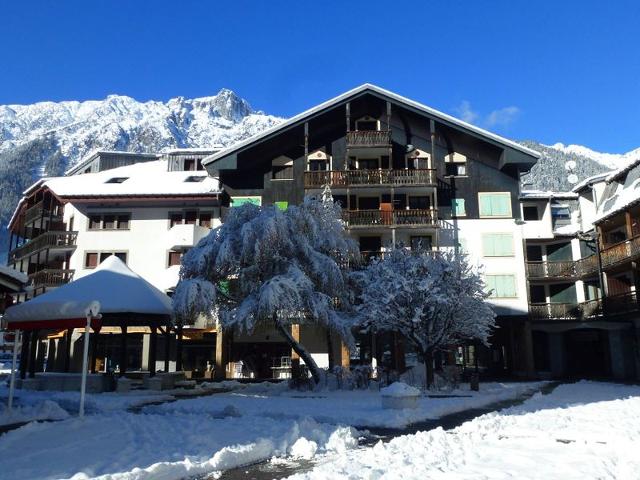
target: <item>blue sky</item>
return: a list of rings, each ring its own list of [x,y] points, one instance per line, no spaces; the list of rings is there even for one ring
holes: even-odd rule
[[[620,0],[615,2],[566,0],[562,1],[401,1],[226,1],[52,1],[8,0],[0,3],[2,58],[0,62],[0,104],[27,103],[44,100],[99,99],[116,92],[141,100],[212,95],[224,86],[237,92],[257,108],[276,115],[289,116],[365,82],[374,83],[512,138],[583,144],[598,150],[620,153],[640,146],[640,2]]]

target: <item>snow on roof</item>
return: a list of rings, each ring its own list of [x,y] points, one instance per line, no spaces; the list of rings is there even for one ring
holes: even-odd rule
[[[352,96],[369,90],[392,99],[399,103],[407,105],[432,116],[459,126],[509,147],[518,150],[535,158],[540,158],[541,154],[536,151],[488,131],[422,104],[372,84],[367,83],[346,92],[301,113],[287,120],[250,137],[204,159],[202,163],[206,165],[213,162],[274,133],[292,126],[307,117],[316,114],[341,102]]]
[[[608,183],[612,182],[612,181],[617,179],[628,171],[637,166],[640,165],[640,158],[638,158],[626,165],[612,172],[607,176],[606,181]]]
[[[557,192],[551,191],[529,190],[523,190],[520,194],[520,199],[526,200],[529,199],[578,199],[578,194],[571,192]]]
[[[604,181],[612,172],[603,172],[586,178],[584,180],[577,184],[572,188],[572,192],[578,192],[587,186],[600,181]]]
[[[37,186],[46,186],[56,195],[63,198],[68,197],[151,196],[184,195],[203,195],[220,193],[220,188],[218,180],[208,176],[207,171],[167,171],[167,160],[156,160],[117,168],[94,173],[72,176],[48,178],[32,186],[27,192]],[[191,177],[203,177],[203,181],[189,181]]]
[[[10,278],[22,284],[26,284],[28,281],[28,276],[25,274],[13,268],[6,266],[0,265],[0,274]]]
[[[608,218],[636,204],[640,203],[640,178],[637,178],[631,185],[623,188],[619,187],[617,192],[612,196],[602,201],[598,208],[597,214],[594,223],[599,223]]]
[[[171,299],[130,269],[119,259],[112,255],[105,260],[90,274],[18,305],[6,309],[5,320],[16,327],[21,322],[82,318],[87,307],[93,302],[100,302],[100,314],[119,313],[134,313],[170,316],[172,312]]]
[[[162,153],[166,155],[177,154],[187,154],[192,153],[196,154],[200,153],[205,154],[211,154],[217,152],[223,148],[223,144],[214,144],[209,148],[181,148],[162,150]]]
[[[571,224],[561,226],[554,229],[554,233],[558,235],[573,235],[577,234],[580,230],[580,225],[579,225],[575,223],[571,223]]]

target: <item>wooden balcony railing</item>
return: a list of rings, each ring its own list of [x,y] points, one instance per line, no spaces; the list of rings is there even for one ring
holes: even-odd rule
[[[78,231],[48,231],[30,240],[25,244],[11,251],[9,255],[9,261],[13,262],[32,254],[45,249],[70,248],[75,247]]]
[[[373,131],[356,131],[348,131],[346,137],[347,146],[352,148],[357,147],[387,147],[391,145],[391,131],[387,130]]]
[[[626,293],[605,297],[605,312],[612,315],[628,313],[637,311],[639,308],[637,293],[635,292],[628,292]]]
[[[529,316],[535,320],[586,320],[598,317],[604,317],[620,315],[639,311],[640,309],[636,292],[628,292],[623,294],[605,297],[604,299],[595,299],[580,303],[533,303],[529,304]]]
[[[57,287],[72,281],[75,270],[71,269],[45,269],[29,275],[29,277],[35,289],[45,287]]]
[[[636,237],[626,240],[603,249],[601,252],[601,260],[603,268],[609,267],[623,262],[630,261],[636,258],[640,257],[640,236],[636,236]]]
[[[27,225],[44,217],[46,218],[50,216],[50,211],[44,208],[43,200],[26,210],[24,217],[24,221]],[[60,220],[60,215],[58,211],[58,208],[54,208],[52,215],[57,219],[55,220]]]
[[[392,170],[383,169],[378,170],[344,170],[322,171],[311,171],[305,172],[305,188],[319,188],[328,184],[333,187],[379,186],[416,186],[435,185],[436,181],[436,171],[432,169]]]
[[[576,276],[575,261],[567,261],[549,262],[537,261],[535,262],[526,262],[527,269],[527,273],[530,279],[561,278],[571,278]]]
[[[577,276],[581,277],[585,277],[595,275],[598,271],[598,264],[597,255],[594,254],[576,261],[575,264],[576,272]]]
[[[437,215],[435,210],[423,209],[412,209],[408,210],[395,210],[391,211],[371,210],[343,210],[343,220],[351,227],[394,226],[436,226]]]
[[[529,314],[532,319],[578,319],[582,317],[580,305],[576,303],[531,303],[529,306]]]

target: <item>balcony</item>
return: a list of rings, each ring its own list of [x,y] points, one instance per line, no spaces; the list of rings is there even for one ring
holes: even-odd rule
[[[576,276],[575,261],[565,261],[551,262],[537,261],[535,262],[526,262],[528,278],[532,280],[539,279],[558,279],[571,278]]]
[[[437,212],[432,209],[411,209],[407,210],[395,210],[391,211],[371,210],[343,210],[343,219],[349,227],[396,227],[400,226],[413,227],[435,227],[437,220]]]
[[[622,263],[627,262],[640,257],[640,235],[605,248],[601,252],[601,260],[603,269],[609,267]]]
[[[597,255],[594,254],[576,261],[575,263],[576,273],[578,277],[587,277],[595,275],[598,273],[598,264]]]
[[[43,201],[40,201],[28,209],[26,211],[24,215],[24,221],[26,225],[28,225],[42,218],[49,218],[49,216],[53,217],[56,221],[61,221],[62,219],[57,207],[54,207],[54,211],[50,212],[49,210],[44,208]]]
[[[43,250],[62,250],[75,248],[78,232],[76,231],[48,231],[30,240],[23,245],[11,251],[9,255],[9,263],[18,261],[23,258]]]
[[[384,186],[394,187],[403,186],[424,186],[436,184],[436,173],[435,169],[392,170],[380,169],[382,170],[344,170],[322,171],[311,171],[305,172],[305,188],[320,188],[328,184],[333,187],[361,187]]]
[[[175,250],[179,250],[192,247],[194,246],[211,231],[209,228],[200,226],[195,224],[179,224],[173,226],[169,231],[169,248]]]
[[[529,315],[532,320],[587,320],[602,317],[607,317],[636,312],[640,309],[636,292],[628,292],[623,294],[610,296],[600,299],[591,300],[581,303],[533,303],[529,304]]]
[[[360,148],[383,147],[391,147],[391,130],[382,130],[378,131],[374,130],[357,130],[347,132],[346,138],[347,148]]]
[[[72,281],[74,276],[75,270],[71,269],[45,269],[29,275],[29,278],[34,288],[35,289],[57,287],[63,285]]]

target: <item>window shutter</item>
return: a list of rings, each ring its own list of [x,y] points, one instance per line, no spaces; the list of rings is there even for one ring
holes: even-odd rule
[[[510,216],[510,196],[504,195],[495,195],[491,196],[491,210],[493,216]]]

